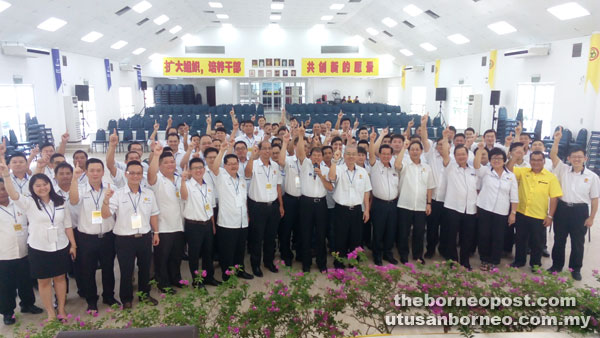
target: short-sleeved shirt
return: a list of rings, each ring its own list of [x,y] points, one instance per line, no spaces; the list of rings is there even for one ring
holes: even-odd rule
[[[414,211],[426,211],[427,201],[427,189],[433,189],[436,187],[431,167],[425,163],[416,164],[411,159],[410,163],[403,165],[400,174],[400,192],[397,207]]]
[[[477,206],[487,211],[505,216],[510,212],[511,203],[519,203],[517,179],[513,173],[504,169],[500,177],[494,169],[486,166],[483,166],[476,170],[478,176],[480,180],[480,190],[477,201]]]
[[[384,166],[380,160],[377,160],[370,170],[370,176],[373,196],[378,199],[387,201],[391,201],[397,198],[399,193],[399,177],[398,172],[395,168],[393,163],[390,162],[388,167]]]
[[[572,166],[567,165],[561,161],[559,161],[553,172],[557,177],[562,187],[563,195],[560,199],[564,202],[569,203],[586,203],[590,208],[592,199],[600,197],[600,180],[597,174],[588,169],[584,168],[582,172],[578,173],[574,173]]]
[[[205,179],[200,183],[193,178],[186,182],[186,186],[188,191],[188,198],[185,202],[184,210],[183,214],[186,219],[204,222],[210,220],[213,215],[214,192],[210,185],[207,184]]]
[[[28,232],[27,216],[17,207],[13,201],[10,200],[7,206],[0,205],[0,261],[5,260],[10,260],[19,259],[27,256],[28,250],[27,246]]]
[[[90,184],[83,185],[79,185],[79,201],[77,205],[71,205],[71,208],[74,208],[78,210],[78,230],[83,233],[94,235],[110,232],[114,228],[115,222],[115,217],[110,217],[102,220],[102,224],[94,224],[93,212],[101,211],[103,201],[107,190],[108,184],[107,182],[102,182],[101,189],[98,191],[94,190]]]
[[[336,184],[333,195],[334,201],[338,204],[351,207],[353,206],[360,205],[364,202],[364,194],[372,190],[370,179],[367,171],[363,168],[356,165],[354,166],[354,170],[350,170],[345,163],[336,167]]]
[[[555,175],[545,169],[538,173],[534,173],[531,168],[513,168],[513,171],[519,183],[519,203],[517,211],[526,216],[538,219],[545,219],[548,212],[549,198],[555,198],[563,195],[561,187],[559,182]]]
[[[474,168],[467,166],[463,168],[454,162],[450,162],[446,167],[444,173],[446,177],[446,194],[450,197],[444,200],[444,207],[460,213],[465,213],[473,216],[477,211],[476,207],[477,199],[477,183],[478,179]]]
[[[314,166],[312,162],[309,158],[305,158],[301,165],[300,183],[301,189],[301,194],[307,197],[316,198],[323,198],[327,196],[328,191],[319,177],[315,175],[314,170]],[[324,177],[328,177],[329,169],[325,164],[321,163],[319,166],[321,173]]]
[[[279,165],[270,159],[268,161],[268,165],[265,165],[261,159],[257,159],[253,161],[251,181],[248,193],[248,197],[254,201],[259,202],[272,202],[278,199],[278,191],[277,187],[281,182],[281,172],[279,168]]]
[[[183,231],[182,201],[180,193],[181,187],[181,177],[175,173],[174,177],[174,181],[172,181],[165,176],[159,171],[157,174],[157,182],[150,187],[154,193],[161,212],[158,218],[158,222],[159,232],[164,233],[170,233]]]
[[[53,252],[61,250],[68,246],[69,241],[66,235],[66,228],[71,228],[72,226],[70,213],[65,208],[67,202],[65,201],[62,205],[56,206],[52,200],[47,204],[39,200],[40,209],[36,204],[33,198],[19,195],[19,199],[14,201],[17,207],[21,209],[26,215],[29,222],[28,237],[27,243],[33,248],[40,251]]]
[[[113,215],[116,215],[116,221],[113,233],[120,236],[128,236],[138,234],[145,234],[151,231],[150,220],[151,216],[159,215],[160,213],[155,196],[152,190],[148,188],[140,188],[138,192],[133,193],[128,185],[115,191],[114,195],[110,198],[110,210]],[[137,213],[141,218],[141,228],[133,228],[132,216]]]
[[[234,177],[230,176],[226,170],[221,168],[217,176],[217,183],[216,187],[219,197],[219,210],[217,224],[221,227],[235,229],[248,228],[247,193],[247,182],[240,176]]]

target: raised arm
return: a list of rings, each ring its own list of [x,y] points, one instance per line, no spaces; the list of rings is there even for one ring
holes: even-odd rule
[[[441,155],[443,159],[443,164],[445,168],[449,163],[450,161],[450,153],[449,155],[450,149],[450,145],[448,141],[448,137],[450,133],[450,131],[448,127],[443,131],[442,136],[443,134],[443,140],[441,140],[442,144],[442,148]]]
[[[115,128],[113,132],[114,133],[109,136],[109,145],[106,158],[106,163],[107,167],[110,172],[110,173],[114,178],[116,176],[117,170],[115,163],[115,153],[119,138],[116,130]]]
[[[186,152],[182,158],[179,165],[180,165],[181,168],[184,169],[186,168],[189,162],[191,155],[192,150],[197,149],[198,149],[197,138],[193,141],[192,146],[188,146]]]
[[[180,188],[181,195],[181,199],[185,201],[189,200],[188,199],[188,195],[189,195],[187,187],[187,183],[186,183],[189,178],[191,178],[191,173],[188,168],[182,172],[181,179],[181,190]]]
[[[485,146],[483,142],[484,141],[482,141],[478,143],[478,149],[474,159],[473,165],[475,169],[480,169],[481,167],[481,161],[483,150],[483,149]]]
[[[305,130],[304,126],[299,128],[298,138],[298,142],[296,146],[296,154],[300,163],[303,163],[306,156],[304,134],[305,136]]]
[[[278,160],[278,164],[282,167],[285,168],[286,162],[286,155],[287,149],[290,139],[290,133],[286,131],[285,135],[283,136],[282,151],[281,150],[279,156]]]
[[[411,134],[412,130],[412,128],[414,125],[414,118],[408,122],[407,127],[404,132],[403,135],[404,135],[406,139],[410,139]]]
[[[219,174],[220,163],[221,163],[229,145],[228,142],[222,142],[220,148],[220,150],[215,160],[211,166],[210,165],[210,170],[216,175],[218,176]]]
[[[28,170],[29,170],[31,163],[36,158],[39,153],[39,147],[37,144],[31,151],[29,156],[27,159],[27,166]]]
[[[114,194],[114,190],[111,189],[110,183],[109,182],[103,201],[101,210],[101,214],[104,219],[108,218],[112,216],[112,213],[110,209],[110,200]]]
[[[341,119],[343,118],[344,114],[342,110],[341,109],[337,116],[337,120],[334,127],[335,130],[339,130],[340,129]]]
[[[552,161],[553,168],[557,168],[556,167],[561,159],[558,157],[559,144],[562,137],[562,127],[558,127],[560,128],[554,133],[554,139],[552,147],[550,151],[550,158]]]
[[[252,149],[251,155],[250,159],[249,159],[244,171],[244,174],[246,178],[250,178],[252,177],[253,167],[254,161],[258,159],[259,157],[259,151],[257,146],[255,145]]]
[[[185,124],[184,122],[184,129],[183,140],[184,150],[187,151],[188,147],[188,141],[187,141],[189,133],[189,127],[186,122]]]
[[[149,136],[149,140],[151,141],[155,141],[157,136],[158,131],[160,127],[160,124],[156,122],[158,121],[156,119],[155,122],[153,126],[153,131],[151,135]]]
[[[68,141],[69,136],[68,131],[61,136],[61,141],[58,148],[56,152],[64,155],[66,150],[66,145]]]
[[[82,168],[76,167],[75,166],[69,193],[69,198],[70,204],[76,206],[79,202],[79,194],[78,183],[80,178],[83,174],[84,172]]]
[[[285,126],[287,124],[286,121],[286,112],[285,108],[282,108],[281,113],[280,126]]]
[[[428,139],[428,133],[427,126],[429,115],[429,113],[425,113],[421,118],[421,125],[420,123],[421,132],[420,134],[422,143],[424,148],[424,152],[427,153],[430,151],[431,146]]]
[[[207,135],[211,135],[212,133],[212,116],[213,115],[209,114],[206,119],[207,129],[206,128],[206,133]]]
[[[12,180],[10,176],[9,170],[7,166],[4,162],[0,162],[0,172],[2,176],[4,179],[4,185],[7,192],[9,196],[12,200],[18,200],[19,198],[19,194],[14,187]]]
[[[341,150],[337,150],[334,155],[333,160],[330,162],[332,163],[329,171],[328,177],[330,182],[335,182],[336,180],[336,163],[339,162],[339,161],[341,157]]]
[[[509,150],[512,143],[514,139],[513,132],[510,132],[509,137],[508,135],[505,139],[505,143],[504,145],[507,151]]]
[[[151,185],[155,185],[157,180],[157,176],[159,169],[159,158],[163,151],[163,149],[162,145],[158,142],[156,142],[153,151],[154,155],[150,163],[147,174],[147,179],[149,184]]]
[[[408,148],[410,144],[410,141],[407,139],[405,139],[404,144],[400,152],[397,156],[395,161],[394,166],[396,170],[402,170],[403,166],[403,160],[405,152]]]

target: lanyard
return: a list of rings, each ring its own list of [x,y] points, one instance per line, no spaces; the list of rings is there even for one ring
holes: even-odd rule
[[[84,179],[85,179],[86,175],[84,172],[83,174],[79,179],[80,184]]]
[[[296,163],[296,167],[298,172],[299,175],[301,170],[301,168],[300,170],[299,161],[297,158],[295,162]]]
[[[56,208],[54,204],[53,202],[53,204],[52,215],[50,215],[49,211],[48,211],[44,202],[42,202],[42,205],[51,222],[52,226],[54,226],[54,224]]]
[[[24,179],[23,178],[24,182],[25,183],[21,184],[20,185],[18,179],[14,174],[12,175],[13,181],[19,188],[20,193],[22,193],[22,191],[23,187],[27,184],[28,180],[27,179],[27,174],[25,174]]]
[[[17,223],[16,213],[14,205],[12,207],[13,212],[12,214],[7,210],[0,206],[0,210],[4,211],[5,212],[14,218],[15,224]]]
[[[245,137],[248,141],[249,145],[248,143],[248,147],[253,147],[256,141],[253,135],[252,141],[248,136],[245,136]]]
[[[234,182],[233,178],[230,175],[230,179],[232,183],[232,185],[233,185],[236,192],[236,195],[239,195],[239,190],[240,180],[238,176],[237,179],[237,186]]]
[[[270,163],[266,170],[264,165],[262,166],[263,170],[264,171],[267,178],[267,182],[269,182],[270,178]]]
[[[204,203],[204,205],[208,204],[208,187],[205,183],[204,180],[201,185],[200,183],[200,187],[199,190],[203,199]],[[205,192],[202,191],[202,186],[206,187],[205,188]]]
[[[209,175],[209,177],[211,180],[213,187],[215,186],[214,180],[212,176],[214,175],[210,172],[212,171],[207,171]]]
[[[350,170],[346,170],[346,172],[348,179],[350,183],[350,185],[352,185],[355,177],[356,172],[356,170],[357,172],[356,167],[353,172],[352,179],[351,179],[349,174],[348,171]]]
[[[95,198],[93,192],[94,192],[94,188],[90,185],[92,189],[91,188],[90,193],[92,197],[94,203],[96,207],[96,211],[97,210],[101,209],[99,207],[100,198],[102,194],[103,190],[103,186],[101,182],[101,186],[99,194],[97,199]]]
[[[132,205],[134,209],[134,212],[137,216],[137,209],[139,205],[141,197],[141,186],[139,189],[138,195],[139,193],[137,203],[134,203],[134,202],[131,196],[131,192],[128,193],[128,195],[130,199]]]
[[[177,183],[178,179],[179,178],[177,174],[174,175],[174,180],[172,181],[168,179],[167,180],[173,184],[176,191],[178,191],[177,187]]]

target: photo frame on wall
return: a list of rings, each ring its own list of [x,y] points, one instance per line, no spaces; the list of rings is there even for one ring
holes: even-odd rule
[[[282,73],[283,77],[287,77],[288,75],[288,70],[283,70]]]
[[[266,77],[273,77],[273,71],[271,70],[266,70]]]
[[[296,76],[296,70],[291,70],[291,76],[294,77]]]
[[[252,62],[252,66],[253,68],[257,68],[258,66],[258,61],[257,59],[253,59]]]
[[[265,60],[263,59],[259,59],[259,67],[265,67]]]
[[[288,65],[288,60],[286,59],[282,59],[281,63],[282,62],[281,66],[282,64],[282,67],[287,67]]]
[[[280,67],[281,65],[281,59],[277,58],[275,59],[274,60],[274,67]]]
[[[273,59],[271,58],[267,58],[266,61],[266,67],[273,67]]]
[[[256,75],[256,71],[254,70],[249,70],[249,77],[255,77]]]
[[[261,70],[258,70],[258,77],[265,77],[265,71],[263,69],[259,69]]]
[[[288,61],[288,65],[289,67],[293,67],[295,66],[294,63],[294,59],[289,59]]]
[[[276,70],[274,71],[275,75],[273,76],[277,77],[280,77],[280,70]]]

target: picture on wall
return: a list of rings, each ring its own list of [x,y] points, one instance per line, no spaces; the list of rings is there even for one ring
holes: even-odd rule
[[[267,70],[266,73],[266,77],[273,77],[273,71],[271,70]]]
[[[294,59],[289,59],[288,64],[289,67],[293,67],[295,66],[294,63]]]
[[[258,71],[258,77],[265,77],[265,71],[261,69],[259,70]]]
[[[257,59],[253,59],[252,62],[252,66],[253,68],[257,68],[258,66],[258,61]]]
[[[273,59],[271,58],[267,58],[266,61],[266,67],[273,67]]]
[[[259,67],[265,67],[265,60],[263,59],[259,59]]]
[[[288,60],[286,59],[282,59],[282,67],[287,67],[288,65]]]
[[[256,71],[254,70],[249,70],[249,77],[255,77],[256,75]]]
[[[296,76],[296,70],[291,70],[291,76],[294,77]]]
[[[274,67],[280,67],[281,65],[281,59],[277,58],[275,59],[274,60]]]
[[[276,70],[274,71],[275,73],[275,77],[280,77],[280,70]]]
[[[284,77],[287,77],[288,75],[288,70],[283,70],[282,73]]]

